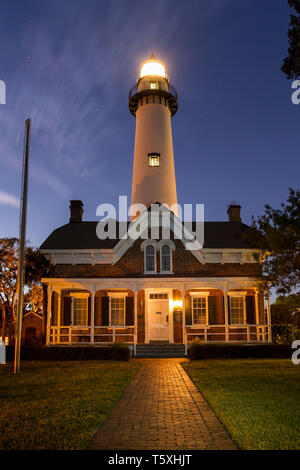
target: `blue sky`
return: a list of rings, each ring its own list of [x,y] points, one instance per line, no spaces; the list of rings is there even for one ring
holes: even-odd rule
[[[52,230],[69,220],[69,199],[82,199],[85,206],[84,220],[96,220],[96,207],[103,202],[116,203],[119,195],[130,195],[133,158],[135,120],[128,110],[128,91],[135,82],[140,63],[153,52],[166,63],[168,74],[179,95],[179,109],[172,121],[178,198],[180,203],[204,203],[206,220],[226,220],[227,205],[233,200],[241,203],[243,220],[248,223],[253,215],[261,215],[266,202],[277,208],[288,196],[288,187],[299,187],[300,107],[291,103],[291,83],[279,69],[287,50],[287,34],[290,10],[286,0],[159,0],[145,1],[47,0],[2,0],[0,19],[0,79],[7,83],[7,104],[0,106],[0,237],[18,235],[18,201],[20,192],[24,121],[29,116],[32,120],[32,136],[27,237],[33,245],[39,246]]]

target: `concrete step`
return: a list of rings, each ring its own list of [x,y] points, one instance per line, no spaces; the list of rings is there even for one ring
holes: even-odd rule
[[[184,354],[185,348],[184,350],[184,345],[180,344],[146,344],[142,345],[136,345],[136,357],[157,357],[155,358],[164,357],[185,357]]]

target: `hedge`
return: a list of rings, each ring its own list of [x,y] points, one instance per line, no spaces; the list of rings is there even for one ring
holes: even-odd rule
[[[21,349],[21,360],[38,361],[75,361],[98,360],[107,360],[128,361],[131,356],[131,352],[128,346],[119,344],[113,344],[115,345],[104,347],[81,347],[57,346],[53,347],[37,346],[23,346]],[[14,347],[9,345],[6,349],[6,356],[8,362],[14,359]]]
[[[282,344],[291,344],[294,340],[299,339],[300,339],[299,334],[299,332],[296,325],[292,324],[273,324],[272,327],[272,338],[275,343]]]
[[[227,344],[222,345],[216,344],[205,344],[193,343],[188,350],[188,356],[190,360],[220,358],[235,358],[239,359],[244,358],[290,358],[293,351],[290,344],[263,344],[247,345],[245,344],[241,345],[237,344],[233,345]]]

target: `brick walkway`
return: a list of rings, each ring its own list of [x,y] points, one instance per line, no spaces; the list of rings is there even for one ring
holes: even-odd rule
[[[138,359],[142,366],[102,426],[95,435],[87,449],[93,450],[100,449],[120,450],[143,449],[161,450],[210,449],[233,449],[237,448],[222,424],[211,409],[180,364],[185,359]]]

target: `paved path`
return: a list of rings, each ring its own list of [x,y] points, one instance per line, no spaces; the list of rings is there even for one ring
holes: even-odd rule
[[[136,359],[143,365],[90,443],[88,449],[103,449],[118,450],[145,449],[160,450],[177,449],[181,450],[190,449],[236,449],[236,445],[232,441],[229,435],[180,364],[185,359]]]

